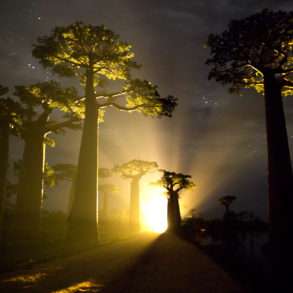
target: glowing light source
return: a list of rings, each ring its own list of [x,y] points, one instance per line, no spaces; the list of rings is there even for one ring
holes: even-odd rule
[[[142,229],[158,233],[163,233],[167,228],[167,199],[165,195],[164,196],[165,191],[163,188],[149,185],[144,188],[142,192],[141,203],[141,215]]]

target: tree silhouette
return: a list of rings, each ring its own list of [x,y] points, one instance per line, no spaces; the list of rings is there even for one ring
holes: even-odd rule
[[[24,148],[22,160],[20,167],[18,188],[16,204],[16,226],[19,231],[19,235],[22,234],[26,237],[29,235],[33,237],[38,235],[43,194],[43,176],[45,165],[45,145],[54,146],[54,140],[48,136],[51,133],[58,133],[67,128],[75,128],[79,127],[79,120],[82,110],[78,103],[78,97],[76,91],[72,88],[62,89],[58,83],[53,81],[49,81],[26,86],[16,86],[14,95],[20,100],[21,108],[19,115],[21,118],[21,124],[18,129],[21,137],[24,141]],[[57,120],[52,119],[52,114],[57,110],[62,113],[61,118]]]
[[[162,170],[163,174],[161,179],[157,183],[163,186],[167,190],[168,202],[167,212],[168,222],[168,230],[173,231],[173,230],[177,231],[180,226],[181,222],[181,217],[179,204],[178,200],[179,198],[179,194],[182,190],[191,188],[196,185],[190,180],[191,176],[180,173],[177,173],[165,170]]]
[[[134,60],[134,54],[130,45],[121,41],[118,35],[103,26],[93,26],[77,22],[66,27],[56,27],[51,35],[39,38],[32,53],[46,67],[50,67],[59,74],[66,76],[77,76],[84,89],[85,116],[78,163],[78,168],[75,185],[68,236],[73,242],[81,240],[96,241],[97,237],[96,216],[98,155],[97,150],[97,139],[98,135],[97,120],[100,119],[107,107],[113,107],[125,111],[137,111],[149,116],[170,116],[176,105],[175,97],[160,98],[156,87],[147,81],[130,78],[130,70],[138,67]],[[120,91],[104,93],[102,87],[106,80],[119,80],[124,82]],[[95,89],[99,87],[99,92]],[[81,233],[85,236],[80,237]]]
[[[153,162],[138,160],[131,160],[131,161],[115,167],[114,170],[119,173],[120,173],[123,178],[131,179],[131,185],[130,206],[130,210],[129,214],[130,226],[133,232],[138,232],[140,229],[140,210],[139,185],[141,178],[149,172],[155,170],[158,166],[157,162]]]
[[[285,246],[292,247],[293,241],[292,230],[293,222],[292,203],[293,188],[292,171],[282,98],[282,96],[293,94],[292,26],[293,12],[288,12],[263,10],[263,11],[241,20],[231,21],[227,29],[221,35],[209,35],[208,45],[211,49],[211,56],[206,63],[212,66],[209,77],[225,84],[231,84],[231,91],[237,91],[241,88],[253,88],[259,93],[264,93],[265,101],[268,155],[268,163],[269,175],[268,179],[269,189],[269,205],[272,242],[277,250],[282,251]]]
[[[230,207],[232,203],[236,200],[236,196],[231,195],[228,195],[224,196],[220,198],[219,197],[219,201],[225,208],[225,215],[228,215],[230,212]]]
[[[2,97],[8,93],[9,89],[5,87],[0,85],[0,246],[2,249],[3,239],[3,226],[5,203],[6,192],[7,184],[7,173],[9,162],[9,137],[11,133],[16,135],[17,131],[17,127],[19,122],[19,118],[17,114],[19,108],[17,103],[11,99]]]

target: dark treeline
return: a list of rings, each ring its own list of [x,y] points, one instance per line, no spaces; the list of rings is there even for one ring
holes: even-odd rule
[[[233,203],[237,198],[236,196],[229,195],[219,198],[219,202],[224,208],[223,216],[220,218],[212,218],[208,219],[198,214],[196,210],[192,211],[189,217],[185,218],[182,223],[180,232],[181,236],[197,245],[205,253],[213,259],[232,275],[232,277],[238,280],[248,292],[258,292],[262,291],[269,292],[270,288],[272,284],[268,281],[270,274],[271,266],[269,262],[269,253],[268,249],[269,229],[268,223],[260,219],[251,212],[247,211],[242,211],[238,212],[233,209]]]

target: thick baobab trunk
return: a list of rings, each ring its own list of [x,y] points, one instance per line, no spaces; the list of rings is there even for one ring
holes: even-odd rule
[[[1,124],[0,129],[0,244],[1,252],[3,251],[3,247],[5,239],[4,226],[5,201],[6,188],[7,180],[8,160],[9,152],[9,125],[7,121],[0,121]]]
[[[170,192],[169,195],[167,207],[168,228],[168,230],[173,231],[175,231],[179,229],[181,222],[181,218],[179,204],[178,197],[179,199],[178,193],[174,192]]]
[[[131,182],[131,186],[130,205],[130,225],[132,232],[139,232],[140,230],[140,208],[139,189],[139,183],[140,177],[134,177]]]
[[[268,158],[268,162],[269,208],[269,212],[271,227],[271,237],[274,255],[274,267],[286,267],[284,263],[285,258],[290,259],[289,254],[292,258],[293,232],[293,198],[293,181],[290,155],[283,104],[281,93],[281,88],[273,73],[269,71],[264,73],[265,103],[266,111],[266,115]]]
[[[43,197],[43,178],[45,158],[45,154],[44,133],[41,131],[32,131],[24,136],[25,143],[20,173],[18,190],[16,204],[16,229],[20,238],[37,238],[39,234],[41,209]]]
[[[97,158],[98,152],[97,148],[98,126],[97,122],[98,118],[98,112],[94,89],[93,70],[87,70],[85,97],[86,95],[85,106],[85,118],[84,122],[79,155],[77,172],[73,197],[71,212],[69,218],[68,237],[68,241],[73,244],[81,241],[89,244],[97,241],[97,176],[98,162]]]

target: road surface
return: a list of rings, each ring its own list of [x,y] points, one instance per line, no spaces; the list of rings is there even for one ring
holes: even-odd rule
[[[40,265],[37,265],[31,269],[12,273],[0,276],[0,292],[6,293],[13,292],[66,293],[70,292],[133,293],[180,292],[189,293],[238,293],[243,292],[233,280],[221,269],[191,244],[180,239],[173,235],[164,234],[160,236],[147,234],[113,244],[108,244],[72,257],[68,257]]]

